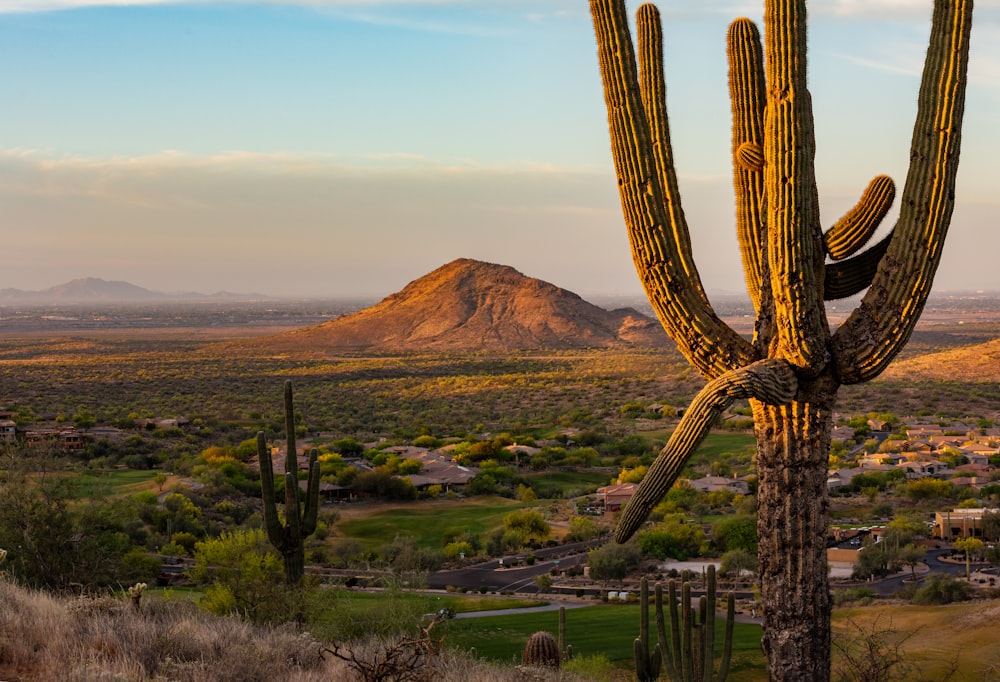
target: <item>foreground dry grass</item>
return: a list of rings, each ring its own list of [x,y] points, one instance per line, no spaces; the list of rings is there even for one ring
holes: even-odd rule
[[[907,671],[899,670],[901,676],[890,679],[922,680],[989,681],[1000,680],[1000,647],[998,643],[997,623],[1000,618],[1000,600],[985,600],[930,607],[898,604],[839,609],[834,611],[833,636],[856,638],[859,627],[866,631],[878,630],[886,633],[885,642],[891,647],[899,643]]]
[[[140,614],[125,601],[106,598],[63,599],[15,586],[0,577],[0,679],[6,682],[44,680],[72,682],[136,681],[219,682],[364,680],[344,661],[324,652],[327,646],[295,627],[261,628],[232,619],[210,616],[187,602],[148,601]],[[563,672],[495,667],[447,652],[429,659],[425,677],[384,677],[379,679],[505,682],[532,680],[573,682],[583,679]],[[380,643],[373,641],[352,645],[360,658],[374,658]]]

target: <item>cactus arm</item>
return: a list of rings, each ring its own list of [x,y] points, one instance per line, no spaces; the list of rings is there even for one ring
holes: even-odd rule
[[[662,25],[658,9],[651,3],[643,3],[637,12],[638,64],[639,92],[649,127],[657,173],[664,196],[665,203],[664,208],[669,216],[671,235],[679,257],[681,270],[685,272],[696,272],[692,251],[689,228],[683,211],[669,132],[669,120],[666,105],[666,83],[664,68]],[[699,282],[695,280],[700,294],[707,304],[707,298]]]
[[[257,432],[257,448],[261,477],[261,485],[264,508],[264,521],[269,540],[280,552],[285,544],[284,528],[277,513],[273,480],[273,469],[270,452],[267,447],[263,432]]]
[[[777,321],[777,354],[809,375],[818,374],[829,361],[828,341],[830,334],[825,315],[822,292],[824,259],[813,162],[815,151],[810,95],[806,86],[806,0],[774,0],[765,6],[765,40],[766,74],[769,93],[765,117],[765,189],[767,196],[767,245],[770,286],[774,298]]]
[[[763,124],[766,93],[764,81],[763,53],[759,31],[751,20],[743,18],[731,22],[727,36],[727,53],[729,61],[729,85],[732,114],[732,136],[733,176],[736,205],[737,233],[748,292],[756,312],[761,309],[761,291],[764,275],[761,259],[765,237],[763,215],[764,206],[763,167]]]
[[[719,673],[715,682],[726,682],[729,672],[732,655],[732,647],[735,618],[735,598],[732,592],[727,594],[727,610],[723,650]]]
[[[677,583],[672,579],[668,584],[669,597],[669,601],[668,605],[671,625],[671,644],[672,662],[671,669],[677,672],[677,677],[672,679],[681,679],[681,675],[683,671],[682,646],[682,642],[678,610],[679,604],[677,592]]]
[[[671,224],[665,205],[679,205],[677,197],[667,198],[656,169],[649,126],[639,92],[636,61],[623,0],[591,0],[590,4],[595,30],[619,192],[635,265],[644,288],[663,327],[689,361],[706,377],[714,378],[732,369],[744,366],[758,359],[752,345],[720,320],[706,300],[697,270],[684,270],[681,249],[672,234],[682,226]],[[703,343],[706,338],[712,339],[713,343]]]
[[[782,360],[762,360],[741,369],[730,372],[707,384],[694,399],[667,443],[647,472],[640,485],[621,513],[615,536],[617,542],[622,543],[632,536],[676,479],[687,460],[702,442],[717,417],[737,398],[753,397],[769,404],[785,404],[792,400],[797,389],[797,380],[790,366]]]
[[[834,334],[832,348],[840,381],[846,384],[864,382],[880,374],[907,341],[926,302],[938,264],[954,205],[954,192],[959,157],[973,5],[972,0],[936,0],[930,39],[918,100],[918,108],[911,145],[910,164],[901,199],[901,210],[893,238],[873,280],[860,305]]]
[[[684,679],[689,680],[694,680],[694,663],[693,644],[694,614],[692,614],[690,584],[686,581],[682,584],[681,597],[682,628],[681,633],[682,668]]]
[[[703,615],[704,633],[705,640],[704,649],[704,669],[703,678],[704,682],[713,682],[715,637],[716,583],[716,576],[714,563],[708,566],[707,583],[707,591],[706,603],[707,608]]]
[[[824,247],[831,259],[838,261],[851,256],[867,243],[891,207],[895,196],[895,184],[889,176],[881,175],[875,177],[867,186],[857,204],[853,207],[824,234]]]
[[[882,258],[887,251],[892,237],[891,233],[878,243],[862,253],[845,260],[828,265],[825,270],[824,300],[838,300],[852,296],[870,286]]]
[[[668,678],[673,681],[678,679],[679,675],[674,659],[673,652],[668,642],[663,605],[663,591],[662,586],[659,582],[655,584],[654,599],[654,608],[657,631],[657,646],[660,653],[662,661],[666,668]]]
[[[314,448],[310,454],[308,485],[302,520],[301,536],[306,537],[315,532],[318,518],[319,500],[320,470],[318,459],[318,450]]]

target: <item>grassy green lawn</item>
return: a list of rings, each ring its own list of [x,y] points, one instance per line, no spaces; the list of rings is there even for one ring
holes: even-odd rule
[[[444,536],[450,533],[466,531],[477,535],[501,526],[505,515],[524,507],[523,503],[505,498],[490,497],[455,501],[449,500],[413,503],[385,508],[371,513],[343,519],[336,524],[337,531],[362,543],[367,549],[374,549],[393,540],[396,535],[406,535],[412,537],[419,546],[425,548],[440,548]]]
[[[540,629],[556,634],[558,627],[558,611],[546,611],[537,613],[504,615],[449,621],[440,630],[445,636],[445,646],[463,650],[475,648],[479,657],[502,662],[520,661],[524,645],[530,635]],[[624,668],[631,668],[633,664],[633,641],[639,634],[639,605],[602,605],[566,610],[567,643],[573,645],[574,655],[587,656],[603,654],[614,663]],[[729,679],[737,682],[766,679],[763,656],[760,649],[761,630],[759,626],[737,623],[734,632],[732,671]],[[717,640],[721,644],[723,622],[719,618]]]
[[[134,494],[143,490],[157,490],[153,480],[157,472],[148,470],[115,470],[101,471],[85,470],[72,475],[73,489],[73,498],[78,499],[88,499],[114,496],[114,497]]]
[[[609,484],[612,477],[611,473],[598,471],[569,471],[553,470],[539,473],[526,475],[533,487],[539,487],[543,489],[556,489],[565,497],[567,491],[577,491],[588,488],[588,492],[592,492],[598,488]]]

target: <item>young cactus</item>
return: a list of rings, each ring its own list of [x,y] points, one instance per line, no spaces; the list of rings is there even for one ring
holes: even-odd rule
[[[548,667],[559,668],[561,661],[560,651],[555,638],[549,632],[539,631],[531,635],[526,644],[523,652],[522,661],[523,666]]]
[[[641,682],[651,682],[659,678],[663,661],[663,640],[662,593],[658,584],[657,589],[656,620],[658,632],[658,642],[650,649],[649,626],[649,592],[647,579],[643,577],[640,584],[640,635],[634,641],[634,658],[637,679]]]
[[[560,606],[558,613],[558,636],[557,645],[563,661],[567,661],[573,658],[573,649],[572,645],[566,644],[566,610],[565,606]]]
[[[284,387],[285,426],[287,447],[285,473],[285,501],[284,506],[285,524],[281,522],[277,512],[274,488],[273,469],[270,452],[266,445],[263,432],[257,433],[257,447],[261,473],[261,486],[264,505],[264,520],[270,543],[283,555],[286,583],[291,586],[301,585],[304,574],[304,540],[316,530],[319,501],[319,474],[318,453],[315,449],[310,452],[308,483],[303,509],[298,481],[298,474],[294,412],[291,381],[286,381]]]
[[[699,599],[698,614],[691,607],[690,583],[685,580],[681,587],[681,599],[677,600],[677,586],[675,581],[670,581],[668,604],[670,620],[672,646],[667,645],[666,638],[661,631],[661,639],[668,676],[673,682],[725,682],[728,675],[732,654],[733,627],[735,620],[735,599],[732,593],[727,594],[727,611],[722,656],[718,670],[715,670],[715,630],[716,574],[714,565],[709,565],[706,579],[706,594]],[[662,620],[662,603],[657,599],[657,619],[658,627]]]

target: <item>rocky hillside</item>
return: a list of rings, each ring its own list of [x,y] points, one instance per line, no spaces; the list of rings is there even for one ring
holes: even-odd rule
[[[660,346],[670,343],[658,323],[630,308],[608,311],[589,303],[576,294],[540,280],[527,277],[510,267],[466,259],[457,259],[414,281],[370,308],[318,325],[256,341],[276,350],[357,350],[380,351],[445,350],[511,350],[518,349],[641,346]]]

